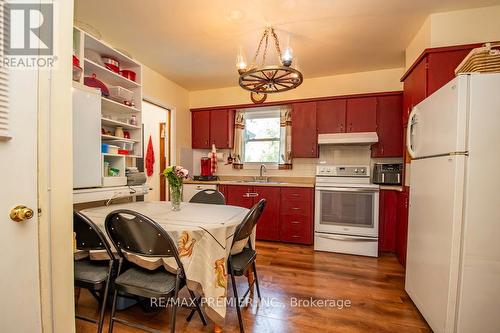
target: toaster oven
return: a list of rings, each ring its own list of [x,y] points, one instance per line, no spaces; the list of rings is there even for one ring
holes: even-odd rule
[[[402,169],[403,165],[401,164],[375,163],[373,173],[373,183],[377,184],[388,185],[401,185]]]

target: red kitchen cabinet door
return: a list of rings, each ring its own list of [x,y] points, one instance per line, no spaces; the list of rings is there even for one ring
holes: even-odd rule
[[[396,254],[399,262],[406,268],[407,243],[408,235],[408,217],[409,195],[406,190],[399,193],[398,200],[398,212],[396,234]]]
[[[396,252],[396,233],[399,204],[398,206],[398,192],[393,190],[380,190],[379,211],[379,251],[386,252]]]
[[[292,156],[295,158],[314,158],[318,156],[317,132],[316,119],[316,102],[306,102],[302,103],[295,103],[292,107]]]
[[[415,66],[410,74],[405,78],[404,83],[404,96],[403,119],[403,124],[406,125],[408,120],[409,113],[410,113],[412,108],[423,100],[427,97],[427,57],[425,57]]]
[[[210,148],[210,111],[197,111],[191,113],[192,121],[192,149],[206,149]]]
[[[372,157],[403,157],[403,152],[402,148],[403,144],[402,117],[402,95],[390,95],[388,96],[378,97],[377,106],[377,130],[379,142],[372,147]]]
[[[473,48],[471,45],[471,48],[449,51],[430,53],[427,57],[428,69],[427,92],[427,96],[429,96],[450,81],[455,77],[455,69]]]
[[[281,213],[280,224],[280,240],[286,242],[304,244],[313,244],[313,210],[314,204],[313,189],[307,188],[282,188],[281,193],[281,205],[280,209]]]
[[[225,191],[227,195],[226,200],[227,205],[240,206],[238,207],[251,208],[254,202],[254,198],[250,194],[254,193],[253,187],[246,186],[242,185],[225,185]]]
[[[266,199],[266,205],[262,214],[257,224],[256,231],[256,239],[261,240],[280,241],[279,231],[280,205],[280,187],[269,187],[259,186],[252,189],[259,195],[254,200],[254,204],[258,202],[261,199]]]
[[[347,128],[346,132],[376,132],[376,111],[377,101],[376,97],[361,97],[359,98],[353,98],[347,99],[346,112],[346,124]]]
[[[346,123],[346,99],[337,99],[333,100],[317,101],[317,113],[316,117],[317,125],[317,134],[338,133],[344,133],[346,130],[345,121]]]
[[[233,146],[234,120],[234,110],[227,109],[229,110],[218,110],[210,111],[210,145],[215,144],[216,148],[221,149],[231,149]]]

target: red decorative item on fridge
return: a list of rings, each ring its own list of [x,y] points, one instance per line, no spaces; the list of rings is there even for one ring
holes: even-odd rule
[[[152,139],[150,135],[149,140],[146,156],[145,165],[147,176],[150,177],[153,175],[153,171],[155,160],[154,152],[153,148]]]
[[[124,77],[130,80],[135,82],[136,78],[136,73],[134,71],[128,70],[123,70],[119,73]]]

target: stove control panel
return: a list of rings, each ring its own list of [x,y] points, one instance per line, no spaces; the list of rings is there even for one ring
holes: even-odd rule
[[[365,165],[361,166],[345,166],[323,165],[318,165],[317,168],[316,175],[319,176],[345,177],[369,177],[369,173],[370,167]]]

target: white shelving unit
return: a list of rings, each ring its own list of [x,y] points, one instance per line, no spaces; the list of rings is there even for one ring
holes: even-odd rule
[[[98,39],[75,26],[73,33],[74,54],[79,58],[82,69],[82,75],[77,84],[83,85],[85,77],[94,76],[108,87],[117,86],[130,90],[133,94],[132,107],[101,95],[101,108],[100,112],[101,132],[93,134],[89,133],[85,135],[96,135],[100,139],[101,143],[116,144],[124,143],[133,145],[133,149],[129,155],[113,154],[104,154],[97,150],[94,155],[86,158],[95,158],[101,160],[101,170],[98,170],[102,178],[101,186],[94,186],[95,193],[104,193],[99,187],[116,187],[126,185],[125,166],[134,166],[137,158],[142,158],[143,154],[142,147],[142,89],[142,64],[117,50],[107,43]],[[136,74],[136,80],[132,81],[106,68],[96,54],[113,58],[119,62],[120,70],[133,70]],[[108,163],[112,167],[120,170],[119,176],[111,177],[105,174],[104,165]],[[114,133],[117,127],[121,127],[124,132],[128,132],[130,138],[117,137]],[[93,191],[85,188],[86,198]],[[130,120],[135,117],[137,125],[132,125]],[[78,122],[73,125],[78,127]],[[86,140],[83,136],[80,140]],[[87,172],[97,172],[90,170]]]

